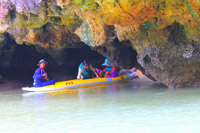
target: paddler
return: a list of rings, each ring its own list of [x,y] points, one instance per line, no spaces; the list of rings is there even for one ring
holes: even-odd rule
[[[33,85],[35,87],[43,87],[43,86],[55,84],[55,82],[56,81],[52,80],[47,81],[48,79],[47,73],[44,71],[45,66],[48,64],[44,59],[41,59],[37,65],[38,66],[40,67],[36,69],[34,74],[33,77],[34,80]],[[46,83],[45,81],[46,80]]]
[[[99,78],[98,74],[97,74],[95,69],[94,68],[91,64],[89,64],[87,60],[84,60],[79,66],[78,71],[77,80],[84,79],[88,79],[92,78],[92,74],[94,73],[95,74],[97,78]]]
[[[98,74],[102,77],[104,77],[109,78],[118,76],[118,73],[110,63],[107,58],[106,60],[105,58],[105,62],[101,65],[106,67],[105,68],[105,69],[101,71],[102,70],[97,69]]]

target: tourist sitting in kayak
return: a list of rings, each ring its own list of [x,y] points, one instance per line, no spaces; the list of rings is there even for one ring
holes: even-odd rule
[[[95,67],[91,67],[93,66],[87,62],[89,61],[85,60],[79,65],[77,80],[83,79],[87,79],[94,78],[92,77],[93,73],[95,74],[98,79],[99,77],[94,68]]]
[[[33,77],[34,80],[33,85],[35,87],[41,87],[49,85],[55,84],[55,81],[54,80],[50,80],[45,82],[45,80],[48,80],[48,78],[47,74],[44,70],[44,69],[47,64],[47,62],[43,59],[41,59],[38,64],[39,68],[36,69],[34,74]]]
[[[105,69],[101,71],[100,69],[96,69],[96,70],[99,76],[100,74],[100,77],[107,77],[105,78],[117,77],[118,76],[118,72],[116,71],[112,65],[110,65],[108,59],[105,59],[105,62],[101,65],[106,67],[105,68]]]

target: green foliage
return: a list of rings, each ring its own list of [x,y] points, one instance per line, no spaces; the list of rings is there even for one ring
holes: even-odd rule
[[[200,22],[197,18],[195,12],[192,8],[188,1],[189,0],[185,0],[185,3],[189,12],[199,25],[200,25]],[[200,0],[198,1],[199,3],[200,1]]]
[[[189,0],[185,0],[186,5],[188,10],[193,17],[193,18],[197,18],[196,17],[194,10],[192,10],[191,6],[188,1]]]
[[[154,24],[152,22],[146,21],[148,22],[143,22],[145,23],[141,24],[140,28],[142,32],[144,32],[154,27]]]
[[[53,23],[57,24],[61,23],[61,18],[59,17],[50,17],[50,22]]]
[[[200,9],[200,0],[198,0],[198,3]]]
[[[72,3],[72,5],[78,6],[83,8],[85,10],[94,10],[95,4],[94,0],[73,0]]]
[[[198,0],[199,10],[200,8],[200,0]]]
[[[192,40],[196,42],[200,42],[200,38],[199,37],[200,33],[200,29],[196,27],[190,26],[185,26],[185,30],[186,36],[188,40]]]

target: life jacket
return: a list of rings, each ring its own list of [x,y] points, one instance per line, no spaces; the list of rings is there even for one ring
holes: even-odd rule
[[[83,63],[82,62],[79,66],[79,67],[83,72],[81,75],[83,79],[87,79],[92,78],[92,71],[89,66],[88,69],[86,69],[83,67]]]
[[[41,86],[39,85],[43,82],[44,78],[42,75],[46,72],[41,68],[37,68],[33,76],[34,81],[33,84],[35,86]]]
[[[113,65],[112,67],[106,67],[104,70],[104,72],[108,72],[109,70],[110,74],[109,74],[105,77],[107,78],[117,77],[118,76],[118,72],[115,70],[114,69]]]
[[[112,66],[108,67],[105,67],[104,72],[110,72],[110,73],[114,71],[114,67]]]

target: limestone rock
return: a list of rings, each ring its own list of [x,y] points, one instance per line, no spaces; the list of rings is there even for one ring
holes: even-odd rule
[[[192,0],[147,0],[103,0],[55,0],[0,0],[0,33],[9,33],[15,40],[18,44],[33,44],[49,51],[56,57],[66,48],[75,47],[80,47],[76,44],[81,41],[92,47],[98,47],[97,51],[101,53],[112,60],[115,65],[122,68],[127,67],[129,68],[134,66],[137,56],[137,65],[143,68],[147,75],[151,76],[155,79],[170,87],[174,88],[183,87],[200,86],[199,76],[200,29],[200,5],[198,1]],[[0,48],[4,47],[4,37],[0,36]],[[119,41],[114,45],[116,39]],[[52,52],[52,49],[58,52]],[[0,54],[2,56],[2,50]]]

